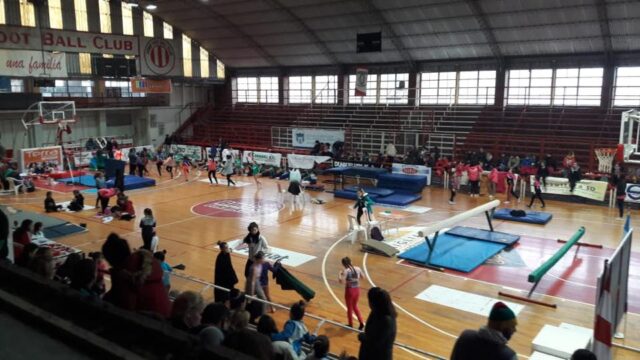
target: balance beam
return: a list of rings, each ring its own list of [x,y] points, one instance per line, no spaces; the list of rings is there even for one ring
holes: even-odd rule
[[[585,233],[585,227],[580,227],[564,245],[552,256],[540,266],[528,275],[528,282],[537,284],[546,273],[567,253],[569,249],[579,241]]]
[[[443,229],[447,228],[469,218],[480,214],[484,212],[491,231],[493,231],[493,227],[492,225],[490,211],[496,208],[500,205],[500,200],[494,200],[477,207],[461,213],[449,218],[433,224],[425,228],[421,229],[418,233],[419,236],[424,237],[430,251],[425,265],[430,268],[430,260],[434,250],[439,233]],[[433,238],[430,242],[428,237],[430,234],[434,234]]]

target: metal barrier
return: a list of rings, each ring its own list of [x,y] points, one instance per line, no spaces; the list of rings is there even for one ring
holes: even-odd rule
[[[171,280],[172,290],[177,288],[181,291],[192,291],[200,293],[207,302],[213,302],[213,289],[219,289],[230,293],[230,289],[225,288],[195,277],[174,273],[171,274]],[[363,332],[335,321],[316,315],[306,312],[304,317],[315,322],[315,332],[317,333],[324,325],[328,325],[357,334]],[[427,359],[442,360],[446,360],[445,357],[428,352],[396,341],[393,345],[420,358]],[[287,306],[265,300],[252,296],[247,295],[246,298],[255,301],[284,310],[289,311],[289,307]]]

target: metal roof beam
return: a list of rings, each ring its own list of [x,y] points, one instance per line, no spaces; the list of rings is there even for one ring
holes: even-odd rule
[[[608,62],[611,59],[613,51],[609,21],[607,5],[606,0],[596,0],[597,11],[601,33],[605,55]]]
[[[270,65],[276,67],[280,67],[281,65],[272,55],[267,52],[265,48],[261,45],[250,35],[245,32],[237,25],[232,22],[223,15],[219,13],[209,6],[208,5],[197,0],[192,0],[192,4],[193,3],[197,4],[197,6],[205,11],[212,16],[212,20],[217,21],[239,34],[241,38],[245,40],[248,44],[258,52],[263,59],[267,61]]]
[[[497,59],[499,64],[503,64],[504,58],[501,51],[492,29],[489,24],[483,10],[480,5],[479,0],[467,0],[467,3],[469,6],[480,27],[481,31],[486,39],[494,57]]]
[[[382,13],[375,5],[372,0],[360,0],[360,2],[371,15],[376,18],[390,38],[390,40],[403,59],[409,66],[412,71],[417,71],[417,67],[415,62],[411,55],[402,42]]]
[[[295,14],[288,8],[284,6],[277,0],[263,0],[267,3],[281,12],[284,13],[294,21],[302,30],[304,34],[314,42],[317,47],[321,50],[322,54],[326,57],[335,65],[339,65],[340,62],[336,55],[331,51],[323,40],[299,17]]]

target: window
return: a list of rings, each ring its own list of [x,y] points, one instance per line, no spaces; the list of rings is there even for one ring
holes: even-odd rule
[[[123,1],[122,3],[121,1],[122,23],[123,35],[132,35],[134,34],[133,25],[133,17],[132,10],[131,6],[127,3]]]
[[[640,67],[618,67],[616,73],[616,77],[614,89],[614,93],[613,106],[622,106],[635,107],[640,106]]]
[[[61,0],[48,0],[49,22],[50,28],[55,29],[63,29],[63,22],[62,15]]]
[[[278,77],[260,77],[259,85],[260,91],[258,102],[262,103],[278,103],[279,98],[278,91]]]
[[[21,25],[23,26],[36,27],[35,13],[35,9],[33,3],[28,2],[28,0],[20,0],[19,5],[20,5],[20,9]]]
[[[294,104],[307,103],[311,103],[312,99],[313,85],[313,76],[293,76],[289,78],[289,90],[288,99],[289,103]]]
[[[349,100],[348,98],[350,104],[377,104],[377,74],[368,74],[367,81],[366,96],[355,96],[356,75],[349,75]]]
[[[154,32],[153,15],[145,11],[143,11],[143,28],[144,36],[147,37],[154,37]]]
[[[112,33],[111,20],[111,16],[109,0],[98,0],[99,7],[100,29],[101,33]]]
[[[507,105],[551,105],[551,96],[553,73],[553,69],[535,69],[533,70],[509,70],[508,74],[507,89]]]
[[[23,93],[25,92],[24,85],[24,80],[20,79],[11,79],[10,82],[11,88],[11,92],[14,93]]]
[[[204,48],[200,47],[200,76],[203,78],[209,78],[210,76],[209,65],[209,53]]]
[[[380,94],[379,103],[384,104],[408,104],[408,73],[404,73],[402,74],[384,74],[380,75]]]
[[[337,101],[337,76],[333,75],[328,76],[315,76],[314,80],[315,96],[314,102],[324,104],[335,104]]]
[[[420,104],[454,104],[456,97],[456,72],[430,72],[421,74],[420,91]]]
[[[225,77],[225,66],[220,60],[216,60],[216,75],[218,79],[224,79]]]
[[[163,35],[164,39],[173,39],[173,27],[169,24],[165,22],[163,22]]]
[[[494,103],[496,71],[459,71],[459,77],[457,95],[457,104],[477,104],[488,105]]]
[[[83,74],[88,74],[88,75],[92,74],[91,58],[91,54],[89,53],[79,53],[79,57],[80,73]]]
[[[107,80],[105,83],[105,89],[107,97],[143,97],[146,95],[143,93],[133,93],[131,87],[131,81],[122,81]]]
[[[187,36],[183,34],[182,37],[182,44],[183,66],[183,76],[188,77],[193,77],[192,66],[191,39]]]
[[[5,8],[4,4],[4,0],[0,0],[0,24],[6,24]]]
[[[89,80],[55,80],[55,87],[45,87],[39,88],[43,97],[92,97],[93,81]]]
[[[74,0],[74,6],[76,21],[76,31],[88,31],[88,16],[86,4],[86,0]]]
[[[246,103],[278,103],[279,98],[278,93],[278,77],[242,77],[236,79],[236,96],[237,102]]]
[[[254,77],[242,77],[237,79],[237,101],[244,103],[258,103],[258,78]]]
[[[576,106],[580,105],[593,106],[599,106],[601,101],[601,92],[603,76],[603,68],[574,68],[570,69],[556,69],[556,77],[554,89],[554,105],[565,105]]]

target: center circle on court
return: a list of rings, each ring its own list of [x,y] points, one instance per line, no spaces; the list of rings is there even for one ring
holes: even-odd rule
[[[236,199],[224,199],[205,202],[197,204],[192,207],[192,212],[196,214],[205,216],[225,218],[242,217],[262,215],[266,215],[280,211],[285,206],[278,201],[270,200],[258,200],[251,198],[240,198]]]

